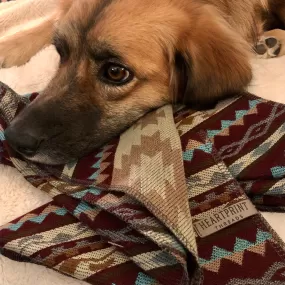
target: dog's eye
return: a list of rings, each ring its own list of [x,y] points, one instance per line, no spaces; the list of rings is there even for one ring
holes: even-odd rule
[[[130,71],[126,68],[120,65],[116,64],[107,64],[107,65],[103,67],[103,79],[108,82],[114,84],[124,84],[128,82],[132,79],[133,75],[131,71]]]

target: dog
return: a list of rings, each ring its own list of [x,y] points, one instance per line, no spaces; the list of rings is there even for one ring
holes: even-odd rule
[[[59,7],[54,15],[37,26],[13,35],[7,40],[0,42],[0,55],[3,59],[4,67],[24,64],[43,47],[53,43],[60,56],[60,61],[57,73],[45,90],[15,118],[5,132],[6,139],[13,149],[31,161],[48,164],[60,164],[75,160],[89,153],[123,131],[146,113],[165,104],[185,103],[194,108],[204,108],[213,104],[222,98],[242,93],[253,78],[250,62],[252,56],[270,58],[284,55],[285,51],[282,44],[285,40],[285,1],[281,0],[98,0],[61,0]]]

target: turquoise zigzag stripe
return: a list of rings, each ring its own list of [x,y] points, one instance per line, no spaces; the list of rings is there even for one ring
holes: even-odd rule
[[[272,168],[271,167],[271,172],[273,177],[276,178],[281,178],[285,176],[285,167],[283,166],[277,166]]]
[[[87,203],[82,201],[80,203],[73,212],[74,215],[78,217],[81,213],[88,212],[86,211],[92,210],[98,208],[95,206],[91,206]]]
[[[39,224],[41,224],[46,218],[51,213],[55,213],[56,215],[63,216],[67,213],[67,210],[64,208],[60,208],[52,212],[44,214],[34,217],[31,218],[25,221],[16,223],[16,224],[11,225],[6,228],[10,229],[12,231],[16,231],[20,228],[28,221],[33,222]]]
[[[235,120],[222,120],[221,123],[221,129],[217,130],[208,130],[207,133],[208,137],[211,138],[212,138],[225,129],[230,127],[232,125],[238,120],[240,119],[248,113],[248,111],[255,107],[257,107],[255,106],[261,102],[261,101],[257,99],[258,100],[249,100],[249,107],[251,107],[247,110],[241,110],[235,111]]]
[[[225,129],[229,127],[235,123],[238,120],[244,116],[253,108],[261,102],[262,101],[258,99],[256,100],[249,100],[249,109],[247,110],[241,110],[235,111],[235,120],[222,120],[221,123],[221,129],[217,130],[207,130],[207,134],[209,138],[213,138],[215,136]],[[194,151],[197,150],[201,150],[207,153],[211,153],[212,151],[212,144],[208,142],[207,144],[202,145],[195,149],[191,149],[184,152],[183,153],[183,159],[186,161],[190,161],[193,159]]]
[[[256,238],[256,242],[252,243],[246,240],[238,238],[236,238],[236,240],[234,248],[232,252],[215,246],[213,248],[212,254],[210,260],[202,259],[204,258],[199,258],[199,263],[202,265],[207,264],[226,257],[232,255],[232,254],[237,252],[241,252],[253,246],[259,245],[272,238],[272,234],[271,233],[258,230],[257,233]]]
[[[208,142],[205,144],[203,144],[198,147],[198,148],[188,150],[184,152],[183,153],[183,159],[186,161],[191,161],[193,159],[194,151],[197,150],[201,150],[209,154],[212,152],[212,143]]]
[[[92,168],[96,168],[98,170],[90,176],[89,179],[96,179],[98,176],[100,172],[100,165],[102,161],[103,155],[103,150],[94,157],[99,158],[100,158],[92,167]]]

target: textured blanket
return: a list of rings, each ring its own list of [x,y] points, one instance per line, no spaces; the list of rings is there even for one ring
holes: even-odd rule
[[[33,164],[23,160],[14,153],[5,142],[3,131],[10,122],[37,94],[20,97],[3,84],[0,89],[0,136],[1,140],[0,155],[2,163],[16,167],[29,182],[52,196],[53,201],[5,225],[0,232],[1,253],[13,259],[38,263],[93,284],[131,285],[136,284],[203,284],[207,285],[268,284],[285,284],[284,244],[256,210],[284,211],[284,132],[285,106],[247,94],[221,103],[216,109],[201,113],[182,108],[173,113],[172,106],[166,106],[144,117],[126,132],[102,148],[71,165],[52,167]],[[259,268],[253,268],[252,264],[258,264]]]
[[[49,200],[48,195],[41,191],[37,191],[34,187],[24,180],[17,170],[6,166],[0,166],[0,225],[35,208],[48,202]],[[48,46],[47,48],[34,57],[29,63],[24,66],[7,69],[0,69],[0,80],[11,86],[20,94],[24,94],[36,90],[42,90],[53,75],[57,67],[58,57],[54,49]],[[56,0],[18,0],[4,3],[0,5],[0,34],[1,40],[13,32],[18,32],[38,23],[52,12],[57,2]],[[43,285],[62,284],[86,284],[85,282],[73,279],[38,265],[23,263],[17,263],[6,258],[0,255],[0,285],[26,285],[39,284]],[[250,91],[264,98],[269,98],[272,100],[285,103],[284,94],[285,90],[284,79],[284,70],[285,58],[266,60],[259,60],[254,63],[254,80],[249,88]],[[284,213],[263,212],[263,215],[269,220],[271,224],[285,240],[285,232],[283,228]],[[257,266],[255,263],[251,268]]]

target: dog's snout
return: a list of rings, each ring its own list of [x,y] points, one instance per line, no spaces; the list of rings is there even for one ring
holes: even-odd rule
[[[27,156],[31,156],[34,155],[39,147],[41,141],[37,138],[34,136],[23,130],[18,130],[12,126],[8,127],[10,128],[7,128],[4,134],[6,140],[11,147],[16,151],[22,154]]]

